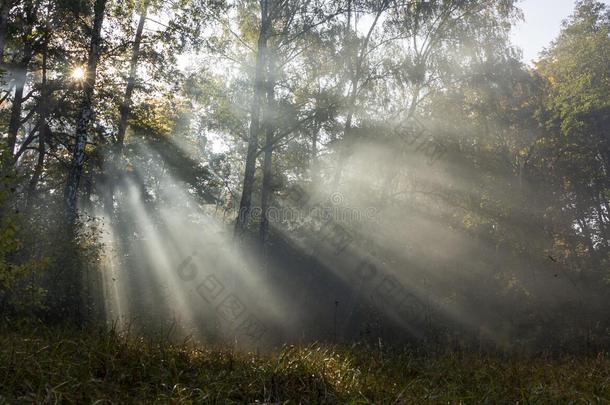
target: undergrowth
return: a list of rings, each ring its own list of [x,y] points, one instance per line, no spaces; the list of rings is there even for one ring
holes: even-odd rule
[[[596,356],[575,356],[571,355],[526,357],[519,358],[499,355],[453,352],[399,351],[361,345],[330,345],[316,344],[304,347],[288,346],[272,353],[261,354],[242,352],[228,348],[201,347],[190,344],[174,344],[120,335],[116,333],[41,328],[27,332],[7,331],[0,333],[0,403],[30,402],[45,403],[196,403],[279,403],[283,404],[352,403],[610,403],[610,360],[602,352]]]

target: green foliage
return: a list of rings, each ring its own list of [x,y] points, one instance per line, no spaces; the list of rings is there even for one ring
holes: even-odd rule
[[[575,12],[565,24],[559,36],[537,65],[536,71],[543,79],[543,94],[538,110],[538,117],[548,132],[539,144],[544,165],[553,167],[553,176],[549,176],[559,191],[561,203],[575,208],[568,211],[573,224],[577,226],[593,264],[607,269],[610,262],[607,221],[609,207],[607,198],[610,187],[608,172],[610,165],[610,138],[607,133],[610,122],[610,70],[610,14],[606,5],[592,0],[578,1]],[[558,206],[556,215],[563,215]]]
[[[75,227],[75,233],[67,231],[62,215],[49,215],[49,213],[61,212],[61,201],[51,195],[41,198],[32,198],[28,201],[23,200],[23,181],[12,167],[10,160],[3,168],[4,175],[0,184],[0,256],[0,311],[5,319],[16,321],[40,319],[50,321],[82,320],[86,316],[93,315],[93,311],[98,312],[99,308],[91,308],[100,304],[93,296],[96,292],[92,278],[97,274],[97,267],[101,250],[100,237],[101,228],[98,219],[85,216],[81,216]]]
[[[42,273],[48,265],[48,258],[35,259],[31,258],[22,258],[21,253],[24,249],[24,243],[20,237],[20,215],[14,204],[16,189],[19,185],[17,176],[10,168],[10,163],[0,164],[0,172],[5,173],[0,182],[0,313],[7,317],[11,316],[24,317],[32,316],[36,312],[43,309],[46,292],[41,283]]]

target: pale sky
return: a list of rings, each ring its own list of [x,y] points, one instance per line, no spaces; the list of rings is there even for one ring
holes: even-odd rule
[[[518,3],[524,13],[525,21],[519,24],[513,31],[513,40],[523,51],[524,62],[530,63],[532,59],[537,59],[538,54],[559,34],[562,20],[572,14],[576,0],[522,0]],[[603,2],[610,5],[610,0],[603,0]]]

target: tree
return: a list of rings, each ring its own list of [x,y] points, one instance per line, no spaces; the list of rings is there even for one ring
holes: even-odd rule
[[[90,45],[83,87],[83,94],[77,123],[75,133],[75,142],[72,159],[72,166],[68,178],[64,193],[65,207],[65,213],[68,224],[73,223],[76,215],[77,194],[82,174],[83,166],[86,154],[85,149],[88,137],[89,127],[93,114],[93,100],[98,64],[101,52],[101,34],[107,0],[96,0],[94,6],[93,22]]]
[[[271,28],[270,13],[270,4],[273,0],[260,0],[260,24],[258,36],[255,67],[254,88],[254,94],[251,105],[250,114],[250,121],[248,143],[245,165],[243,185],[239,207],[238,216],[235,226],[236,235],[242,236],[246,229],[252,202],[252,196],[256,163],[256,159],[258,148],[258,140],[260,128],[260,122],[261,106],[263,103],[265,91],[265,67],[267,64],[267,43]]]
[[[607,133],[610,122],[610,101],[607,96],[610,91],[610,10],[603,3],[587,0],[577,2],[574,14],[566,21],[560,34],[536,66],[536,70],[544,79],[544,103],[539,115],[548,132],[544,139],[545,153],[544,162],[554,168],[553,173],[557,176],[553,181],[561,195],[562,207],[557,207],[558,212],[570,212],[571,226],[576,226],[585,241],[590,254],[600,266],[607,261],[610,244],[608,208],[610,199],[610,138]]]

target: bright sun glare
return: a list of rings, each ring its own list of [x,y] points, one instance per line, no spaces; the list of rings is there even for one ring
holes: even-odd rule
[[[81,67],[76,67],[72,72],[71,77],[76,80],[80,80],[84,79],[85,75],[85,70]]]

